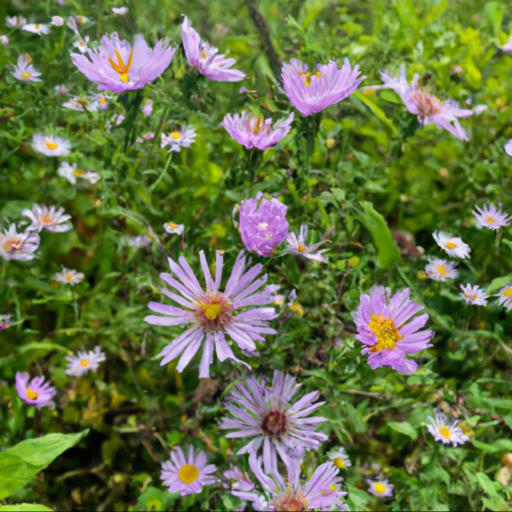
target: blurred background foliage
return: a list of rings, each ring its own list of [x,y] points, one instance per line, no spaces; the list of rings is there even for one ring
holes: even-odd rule
[[[223,414],[222,398],[240,370],[228,363],[214,365],[213,379],[199,382],[194,364],[180,376],[172,364],[161,368],[154,357],[176,332],[143,323],[147,302],[156,296],[158,273],[166,269],[165,256],[184,254],[197,269],[199,249],[224,250],[230,263],[242,245],[231,218],[234,205],[262,190],[286,202],[291,230],[307,222],[317,239],[328,239],[329,264],[316,265],[288,256],[263,260],[272,282],[281,285],[283,294],[297,290],[297,302],[278,320],[279,336],[270,337],[250,364],[265,375],[282,368],[297,376],[307,389],[320,389],[327,403],[321,411],[331,420],[322,427],[331,436],[315,460],[322,462],[329,448],[344,444],[354,464],[344,475],[352,510],[509,510],[510,472],[500,459],[511,450],[512,404],[510,397],[511,316],[495,306],[468,309],[458,298],[458,284],[424,280],[425,255],[441,255],[430,234],[437,228],[458,233],[473,248],[471,263],[460,265],[460,282],[475,282],[497,291],[510,273],[512,238],[508,228],[500,239],[475,229],[471,209],[484,201],[501,202],[509,213],[512,172],[502,144],[511,136],[512,57],[499,51],[512,31],[508,1],[456,0],[305,0],[224,0],[66,1],[62,8],[56,2],[9,0],[0,4],[0,15],[23,15],[31,21],[46,21],[53,15],[84,15],[94,20],[81,31],[93,40],[114,29],[128,39],[140,31],[151,43],[164,36],[179,45],[181,16],[185,12],[204,39],[235,57],[249,78],[239,85],[195,80],[180,50],[166,74],[144,90],[144,98],[155,101],[152,117],[137,117],[137,133],[169,131],[188,122],[199,131],[195,144],[173,157],[162,181],[152,188],[169,158],[156,139],[123,149],[124,127],[108,128],[113,115],[124,112],[121,102],[112,101],[106,112],[87,114],[65,110],[52,88],[63,82],[73,95],[96,92],[71,63],[72,31],[61,27],[42,37],[19,31],[8,31],[11,43],[0,48],[0,135],[1,139],[0,214],[2,225],[20,220],[20,211],[36,202],[62,205],[72,216],[75,230],[61,235],[43,234],[39,258],[29,263],[1,263],[0,312],[14,314],[14,326],[0,333],[0,447],[50,432],[76,432],[89,427],[89,435],[49,467],[31,486],[13,496],[16,501],[36,501],[58,509],[90,510],[233,509],[238,503],[219,489],[182,499],[163,490],[158,472],[171,447],[191,441],[207,450],[214,463],[225,468],[234,458],[236,444],[226,440],[216,425]],[[258,166],[218,125],[226,113],[251,108],[280,118],[291,109],[272,70],[276,68],[254,22],[254,6],[263,17],[279,62],[297,56],[310,64],[348,57],[367,75],[364,85],[380,83],[380,68],[397,73],[401,63],[437,96],[489,107],[483,114],[462,121],[472,140],[463,143],[433,127],[419,128],[392,92],[360,91],[323,113],[309,172],[302,172],[303,122],[297,115],[293,131],[277,147],[266,152]],[[420,354],[421,370],[407,377],[384,368],[372,372],[361,355],[351,318],[361,292],[376,284],[411,288],[417,300],[426,304],[436,334],[433,348]],[[59,161],[34,154],[28,144],[33,133],[48,129],[71,138],[74,148],[68,160],[102,174],[98,185],[74,187],[57,175]],[[13,389],[16,370],[47,374],[58,388],[57,409],[36,411],[23,405]],[[461,419],[472,442],[455,450],[438,446],[426,431],[425,422],[436,406]],[[64,356],[71,351],[101,345],[108,358],[97,374],[76,380],[64,375]],[[364,200],[384,216],[401,251],[399,262],[379,266],[382,229],[371,234],[364,222]],[[384,504],[366,493],[364,477],[376,462],[395,485],[395,499]],[[44,80],[36,86],[15,81],[5,68],[21,53],[30,53]],[[50,277],[63,265],[85,272],[86,282],[70,290],[55,285]],[[161,225],[169,219],[186,225],[184,239],[166,236]],[[126,235],[151,235],[151,247],[138,249],[126,246]],[[113,5],[128,5],[129,15],[115,18],[109,11]]]

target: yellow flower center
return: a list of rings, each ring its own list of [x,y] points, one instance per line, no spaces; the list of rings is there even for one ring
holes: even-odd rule
[[[196,316],[199,324],[208,329],[215,330],[229,323],[231,319],[231,312],[232,308],[231,303],[228,298],[219,292],[208,292],[205,296],[201,297],[200,301],[195,304],[196,308]]]
[[[344,469],[346,466],[344,459],[341,457],[336,457],[333,461],[337,468],[342,469]]]
[[[22,79],[27,80],[31,78],[32,74],[30,72],[26,71],[22,72],[21,71],[20,75]]]
[[[83,169],[77,168],[73,170],[73,175],[76,176],[82,176],[86,173],[85,172]]]
[[[99,101],[100,105],[105,105],[107,103],[107,99],[103,97],[99,98]]]
[[[67,274],[66,272],[65,279],[67,282],[71,282],[73,279],[73,274],[70,272],[68,272]]]
[[[290,308],[290,310],[296,314],[301,317],[304,316],[304,310],[302,306],[299,302],[295,301],[289,306]]]
[[[40,29],[40,24],[36,23],[34,26],[35,29],[38,30]]]
[[[23,243],[22,239],[18,237],[12,237],[14,238],[9,238],[4,241],[2,245],[3,249],[7,252],[13,252],[21,248]]]
[[[171,229],[175,229],[177,228],[177,224],[173,223],[175,222],[169,221],[167,224],[167,226]]]
[[[491,224],[495,222],[495,218],[490,216],[486,217],[485,221],[489,224]]]
[[[304,81],[304,84],[306,87],[310,87],[312,83],[312,77],[319,78],[321,77],[321,74],[319,70],[315,70],[312,74],[310,71],[303,71],[299,72],[299,73],[302,77]]]
[[[445,243],[445,248],[452,250],[456,248],[457,246],[456,242],[448,241],[446,242]]]
[[[41,222],[44,224],[48,224],[52,223],[53,219],[48,213],[41,218]]]
[[[508,287],[503,291],[503,295],[507,298],[510,298],[512,295],[512,287]]]
[[[381,494],[385,493],[386,489],[386,485],[380,482],[378,482],[373,484],[373,488],[374,490],[377,494]]]
[[[303,253],[305,252],[305,246],[302,244],[298,244],[298,247],[297,248],[298,252]]]
[[[39,394],[37,392],[30,388],[27,388],[25,393],[27,398],[30,400],[36,400],[39,396]]]
[[[438,273],[441,277],[447,277],[448,273],[445,265],[440,264],[436,266],[435,267],[435,268]]]
[[[47,140],[44,141],[44,144],[47,149],[51,151],[57,149],[58,145],[57,143],[47,139]]]
[[[451,438],[452,434],[451,430],[446,426],[444,425],[439,428],[439,432],[440,436],[447,440]]]
[[[200,304],[200,307],[204,314],[208,320],[216,320],[222,310],[222,305],[220,304]]]
[[[268,223],[264,222],[262,222],[258,224],[257,228],[261,231],[266,231],[264,230],[268,229]]]
[[[129,80],[129,72],[133,61],[134,47],[130,51],[129,57],[127,63],[125,64],[118,50],[115,50],[114,53],[118,61],[116,62],[110,57],[107,57],[112,67],[120,76],[120,80],[126,84]]]
[[[473,301],[477,300],[477,295],[475,293],[465,292],[464,294],[467,299],[471,301]]]
[[[169,134],[170,138],[176,140],[180,140],[182,136],[181,132],[177,130],[176,130],[174,131],[173,131]]]
[[[196,465],[190,464],[185,464],[179,469],[178,473],[178,477],[184,485],[189,485],[196,481],[199,477],[200,473],[199,474],[199,470]]]
[[[380,352],[380,351],[393,349],[398,341],[399,341],[403,338],[399,333],[397,328],[391,318],[386,318],[382,315],[371,315],[371,320],[368,324],[368,328],[376,335],[376,343],[370,347],[370,352]]]

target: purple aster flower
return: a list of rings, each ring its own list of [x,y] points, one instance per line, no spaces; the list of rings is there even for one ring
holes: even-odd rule
[[[430,417],[429,420],[428,429],[436,441],[440,441],[444,444],[449,444],[456,446],[459,444],[463,444],[469,439],[463,432],[458,425],[458,420],[450,420],[442,413],[436,410],[434,417]]]
[[[12,323],[12,316],[8,314],[0,314],[0,331],[4,330],[10,327]]]
[[[512,139],[508,139],[504,146],[505,153],[509,156],[512,156]]]
[[[162,359],[161,365],[165,365],[180,356],[176,369],[181,372],[203,345],[200,367],[200,378],[209,377],[209,367],[213,361],[214,349],[220,362],[229,359],[241,362],[234,354],[226,339],[226,334],[241,350],[252,352],[256,350],[255,341],[265,342],[264,335],[277,333],[267,325],[277,316],[273,307],[262,307],[273,303],[276,286],[267,285],[262,289],[267,280],[267,275],[257,278],[263,267],[260,263],[246,271],[246,260],[242,250],[238,255],[230,276],[225,285],[224,292],[220,290],[223,267],[223,253],[217,250],[215,265],[215,280],[212,276],[204,252],[200,251],[200,262],[204,277],[206,288],[202,288],[193,271],[183,256],[177,261],[167,258],[172,274],[163,273],[159,276],[171,289],[164,288],[160,291],[179,306],[172,306],[156,302],[149,302],[148,308],[159,315],[149,315],[144,320],[151,324],[165,326],[190,325],[190,327],[165,347],[159,355]]]
[[[478,106],[473,109],[463,109],[455,102],[450,100],[443,102],[436,97],[426,92],[419,87],[419,76],[415,75],[411,83],[407,83],[405,67],[402,65],[399,77],[394,77],[382,70],[381,77],[383,81],[383,85],[372,88],[391,88],[399,95],[409,112],[417,116],[419,121],[423,125],[434,124],[440,128],[446,130],[460,140],[470,140],[459,122],[459,118],[466,118],[482,111],[482,107]]]
[[[247,250],[262,256],[272,256],[276,247],[288,236],[288,223],[286,219],[287,206],[276,199],[267,199],[263,197],[261,191],[253,198],[241,201],[239,216],[239,229],[242,240]]]
[[[490,204],[484,204],[483,207],[475,207],[473,214],[478,228],[487,228],[493,230],[497,230],[503,227],[507,227],[510,223],[511,217],[499,209],[492,203]]]
[[[128,41],[120,39],[116,32],[109,36],[105,35],[101,40],[101,45],[93,49],[87,49],[88,58],[84,55],[73,53],[72,60],[76,67],[90,80],[96,83],[99,90],[108,90],[118,93],[142,88],[147,84],[153,81],[165,71],[173,59],[176,49],[169,46],[169,42],[165,40],[159,40],[152,50],[147,44],[143,36],[139,34],[135,36],[133,46]]]
[[[246,111],[241,114],[227,114],[220,125],[240,144],[249,149],[255,148],[263,151],[275,145],[288,134],[291,128],[291,124],[294,118],[293,112],[286,119],[282,119],[272,124],[272,118],[265,119],[262,115],[256,116]]]
[[[298,458],[292,458],[286,466],[287,476],[283,477],[276,469],[264,472],[259,458],[254,454],[249,457],[249,466],[261,485],[262,492],[232,490],[232,494],[251,503],[253,509],[259,511],[311,511],[315,510],[328,511],[332,510],[341,511],[347,510],[342,498],[348,494],[341,490],[341,479],[338,475],[338,469],[330,461],[318,466],[307,481],[301,481],[301,466],[302,460]]]
[[[11,224],[9,228],[0,233],[0,255],[5,261],[14,260],[18,260],[25,261],[33,259],[40,243],[40,238],[38,234],[28,230],[19,233],[15,224]]]
[[[42,80],[39,78],[41,74],[38,69],[33,66],[30,62],[26,55],[20,55],[17,60],[17,64],[12,68],[11,73],[17,80],[28,82],[39,82]]]
[[[460,285],[461,292],[460,297],[469,305],[487,306],[487,295],[486,291],[481,288],[477,285],[465,284],[467,285]]]
[[[106,357],[104,353],[103,353],[98,345],[91,351],[79,351],[75,354],[66,357],[67,362],[66,371],[66,375],[77,377],[79,377],[90,371],[96,372],[101,362],[105,361]]]
[[[255,484],[250,479],[246,473],[239,468],[235,466],[231,466],[229,470],[224,471],[222,475],[224,480],[223,487],[232,491],[248,492],[253,490],[255,488]]]
[[[430,259],[429,263],[425,267],[425,272],[428,277],[433,280],[443,282],[449,279],[455,279],[458,275],[458,271],[456,268],[456,263],[442,259]]]
[[[293,402],[294,397],[300,388],[295,378],[279,371],[274,371],[272,382],[270,387],[264,378],[258,379],[252,376],[237,384],[227,398],[226,408],[233,416],[222,420],[219,428],[231,430],[225,437],[246,439],[247,443],[238,451],[238,454],[263,452],[264,465],[267,472],[277,467],[278,456],[287,464],[292,457],[291,452],[299,448],[317,449],[321,443],[327,439],[326,435],[316,431],[317,424],[327,421],[324,417],[308,416],[326,402],[316,402],[319,395],[318,391],[310,392]]]
[[[498,295],[498,304],[505,307],[508,310],[512,310],[512,284],[507,285],[501,289]]]
[[[207,78],[214,81],[229,82],[237,82],[243,80],[246,76],[244,72],[231,68],[236,64],[236,60],[232,58],[227,58],[222,54],[220,54],[218,49],[201,40],[199,34],[192,27],[187,17],[185,15],[181,28],[182,41],[186,57],[189,63],[192,67],[196,68],[198,72]]]
[[[52,403],[52,399],[56,393],[56,389],[45,381],[44,377],[36,377],[31,380],[28,373],[17,372],[15,377],[16,383],[16,389],[19,397],[27,404],[36,406],[38,408],[48,406]]]
[[[180,152],[182,148],[187,148],[191,146],[194,142],[196,138],[196,132],[194,126],[185,126],[181,129],[176,129],[172,131],[167,134],[163,133],[161,135],[161,142],[160,146],[163,148],[167,147],[169,152]]]
[[[368,492],[373,495],[380,498],[393,497],[393,486],[387,479],[381,478],[377,478],[375,479],[367,479],[368,487],[369,485]]]
[[[292,105],[305,116],[309,116],[323,110],[329,106],[342,101],[354,92],[365,77],[360,75],[358,66],[352,67],[348,59],[345,59],[343,66],[339,69],[334,59],[323,65],[317,65],[314,70],[310,71],[307,65],[296,59],[292,59],[289,63],[284,63],[282,67],[282,79],[284,91]]]
[[[71,219],[70,215],[66,214],[62,207],[40,205],[34,204],[31,210],[29,209],[23,209],[22,214],[30,219],[31,223],[28,229],[39,232],[46,230],[55,233],[65,232],[72,229],[72,224],[69,222]]]
[[[211,475],[216,471],[216,466],[212,464],[207,464],[207,457],[204,451],[195,451],[193,446],[189,446],[187,457],[180,446],[170,452],[170,460],[162,464],[161,478],[164,484],[171,493],[179,493],[183,496],[200,493],[204,487],[214,483],[218,480]]]
[[[376,286],[371,289],[369,294],[361,294],[359,307],[354,317],[358,332],[355,338],[365,345],[361,354],[369,354],[368,363],[373,369],[383,366],[389,366],[403,374],[410,374],[417,370],[418,364],[407,357],[431,346],[431,340],[434,334],[430,329],[422,330],[429,318],[427,313],[417,315],[424,307],[410,300],[410,290],[406,288],[391,296],[391,290],[382,286]]]
[[[311,260],[324,263],[327,262],[327,258],[322,254],[326,250],[317,250],[324,242],[317,243],[309,245],[307,243],[308,229],[306,224],[301,224],[299,236],[294,233],[289,233],[286,241],[287,243],[286,253],[299,255]]]

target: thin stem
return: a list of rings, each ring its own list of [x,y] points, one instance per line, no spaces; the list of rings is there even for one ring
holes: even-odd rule
[[[172,159],[173,154],[174,153],[170,152],[166,163],[162,172],[157,179],[150,188],[151,191],[157,188],[160,183],[164,178],[166,175]]]

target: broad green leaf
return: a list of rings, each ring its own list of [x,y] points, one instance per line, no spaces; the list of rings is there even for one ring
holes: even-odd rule
[[[393,430],[409,437],[414,440],[417,439],[418,435],[416,430],[410,423],[406,422],[388,422],[388,426]]]
[[[476,475],[476,477],[478,482],[483,491],[491,497],[496,497],[498,494],[499,485],[497,482],[493,482],[485,473],[479,472]]]
[[[5,505],[0,505],[0,512],[53,512],[53,509],[52,509],[40,504],[30,503],[19,503],[21,504]]]
[[[370,233],[377,251],[377,263],[380,268],[385,269],[389,267],[399,259],[400,254],[397,246],[392,236],[388,226],[384,218],[380,213],[376,211],[372,203],[364,201],[360,203],[361,209],[359,212],[359,219]]]
[[[507,275],[505,276],[501,276],[494,279],[491,282],[487,288],[487,293],[489,294],[493,294],[510,283],[512,279],[512,275]]]
[[[63,452],[77,444],[81,439],[87,435],[88,429],[79,433],[73,434],[68,434],[52,433],[41,437],[23,441],[12,447],[6,449],[0,452],[0,499],[4,499],[23,487],[33,479],[37,473],[44,469],[56,458]]]

